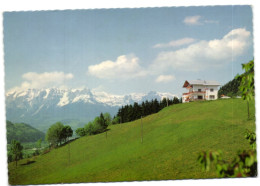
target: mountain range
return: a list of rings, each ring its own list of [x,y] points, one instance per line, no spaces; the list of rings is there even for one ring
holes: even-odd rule
[[[104,92],[96,92],[87,88],[79,89],[66,89],[50,88],[48,89],[30,89],[17,91],[10,91],[6,93],[6,119],[15,122],[24,122],[29,124],[34,127],[43,131],[46,131],[50,125],[58,121],[62,122],[65,124],[69,124],[75,129],[82,126],[87,122],[93,119],[101,113],[109,112],[113,117],[117,112],[119,107],[136,102],[140,103],[143,101],[155,99],[160,100],[165,97],[172,99],[177,96],[170,93],[163,93],[152,91],[146,94],[142,93],[134,93],[126,95],[115,95]]]

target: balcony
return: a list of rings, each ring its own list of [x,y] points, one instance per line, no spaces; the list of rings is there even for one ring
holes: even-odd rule
[[[193,92],[183,93],[183,95],[199,94],[205,94],[207,92],[205,91],[191,91]]]

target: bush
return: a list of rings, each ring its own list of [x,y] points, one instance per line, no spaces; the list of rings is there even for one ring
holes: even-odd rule
[[[99,117],[96,117],[93,121],[86,124],[84,128],[78,128],[76,131],[77,135],[81,137],[87,135],[93,135],[104,132],[108,126],[110,123],[111,125],[111,118],[110,114],[106,113],[103,116],[102,112]]]
[[[86,135],[85,129],[83,128],[79,128],[76,130],[76,134],[81,137]]]

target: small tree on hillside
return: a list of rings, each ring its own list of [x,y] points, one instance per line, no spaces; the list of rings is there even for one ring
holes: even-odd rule
[[[92,124],[87,127],[88,129],[86,130],[85,128],[85,131],[88,131],[92,134],[96,134],[100,133],[104,131],[104,122],[105,124],[104,120],[104,117],[102,117],[103,119],[100,118],[100,117],[96,117],[93,122],[91,122]],[[101,115],[103,116],[103,114]]]
[[[37,148],[41,148],[42,140],[43,139],[39,139],[36,143]]]
[[[110,125],[112,123],[112,119],[110,114],[109,113],[105,113],[104,115],[104,119],[107,125]]]
[[[21,145],[19,141],[13,140],[11,142],[11,146],[10,151],[12,158],[12,160],[16,161],[16,167],[17,165],[17,161],[21,159],[22,159],[23,155],[22,150],[23,150],[23,146]]]
[[[88,122],[88,124],[86,124],[84,128],[85,132],[85,135],[91,135],[95,134],[95,133],[94,129],[95,131],[94,122]]]
[[[235,78],[238,79],[240,81],[240,85],[239,88],[242,94],[242,98],[247,101],[247,106],[248,118],[248,120],[250,116],[249,105],[249,101],[253,99],[254,95],[254,89],[255,91],[254,82],[254,60],[251,60],[251,61],[245,64],[242,64],[242,67],[245,71],[246,72],[241,75],[239,75]]]
[[[120,122],[120,117],[118,116],[114,116],[113,121],[112,119],[112,124],[119,124]]]
[[[76,134],[81,137],[86,135],[85,128],[79,128],[76,130]]]
[[[64,127],[62,123],[60,122],[56,122],[58,123],[53,124],[48,130],[46,134],[46,141],[47,141],[52,145],[57,146],[60,142],[60,145],[63,138],[62,134],[63,130],[63,126]]]
[[[73,133],[73,131],[69,125],[67,125],[63,127],[62,132],[62,138],[66,143],[69,138],[70,137],[72,137]]]

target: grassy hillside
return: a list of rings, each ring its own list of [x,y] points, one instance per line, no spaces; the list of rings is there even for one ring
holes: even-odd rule
[[[246,102],[240,99],[228,99],[213,101],[188,103],[175,105],[166,108],[158,113],[143,118],[143,143],[141,143],[141,120],[137,120],[133,122],[110,126],[107,135],[107,139],[105,133],[93,136],[83,137],[70,143],[70,144],[53,150],[49,153],[31,159],[32,163],[28,164],[26,159],[20,161],[17,169],[14,163],[8,164],[9,172],[9,178],[10,184],[39,184],[81,182],[96,182],[119,181],[146,180],[162,180],[175,179],[198,178],[208,178],[217,177],[215,171],[206,172],[202,172],[201,168],[197,162],[198,153],[204,150],[222,150],[226,159],[231,160],[239,149],[250,149],[249,144],[244,138],[245,129],[255,130],[255,124],[254,119],[247,121]],[[254,102],[250,102],[251,113],[254,113]]]
[[[6,122],[7,136],[7,143],[10,144],[11,142],[11,140],[17,140],[24,143],[25,142],[35,142],[40,139],[44,139],[45,138],[45,134],[29,125],[24,123],[17,123],[13,124],[12,122],[8,121]]]

